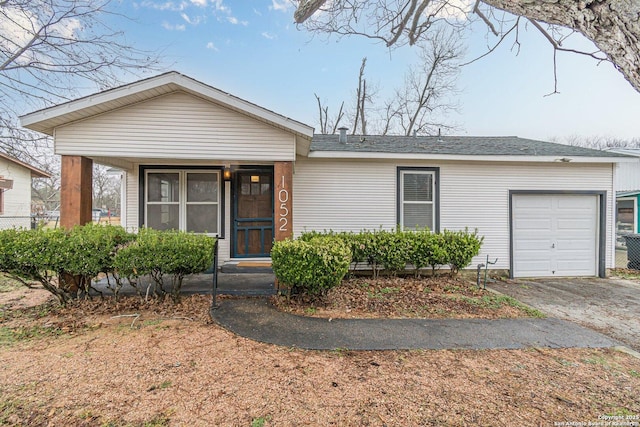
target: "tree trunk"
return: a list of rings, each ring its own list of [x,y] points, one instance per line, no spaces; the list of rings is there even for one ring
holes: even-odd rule
[[[547,0],[543,1],[535,0],[483,0],[484,3],[517,15],[552,24],[570,28],[579,32],[592,41],[602,51],[638,92],[640,91],[640,2],[633,0]]]

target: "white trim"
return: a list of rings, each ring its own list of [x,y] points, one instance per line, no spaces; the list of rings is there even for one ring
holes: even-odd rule
[[[614,203],[615,207],[614,218],[614,224],[617,225],[617,221],[618,209],[617,202],[622,201],[631,201],[633,209],[633,234],[638,233],[638,229],[637,206],[637,197],[631,196],[628,197],[616,198]]]
[[[520,156],[498,155],[474,155],[440,154],[404,153],[370,152],[339,151],[311,151],[307,157],[313,158],[372,159],[397,159],[401,160],[408,159],[416,160],[465,161],[506,162],[526,162],[565,163],[618,163],[637,162],[635,158],[614,157],[554,156]]]
[[[404,219],[404,212],[405,204],[418,205],[431,205],[431,224],[427,226],[431,230],[435,230],[436,218],[436,202],[435,198],[436,186],[436,175],[434,171],[428,170],[421,170],[417,169],[405,170],[401,169],[399,175],[400,181],[399,186],[400,190],[399,205],[400,218],[398,218],[401,229],[405,228]],[[404,176],[409,174],[418,175],[431,175],[431,201],[405,201],[404,195],[405,191],[404,180]]]

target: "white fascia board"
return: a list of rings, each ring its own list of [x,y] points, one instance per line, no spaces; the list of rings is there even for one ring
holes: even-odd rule
[[[291,131],[312,138],[314,130],[313,127],[304,124],[249,102],[190,78],[178,74],[179,81],[174,82],[197,95],[203,96],[234,109],[262,119],[285,128]]]
[[[25,127],[43,121],[58,117],[62,115],[72,113],[101,104],[102,104],[153,89],[163,85],[175,82],[175,77],[180,74],[172,72],[156,77],[136,82],[117,88],[98,93],[48,108],[24,115],[20,117],[21,124]]]
[[[91,159],[96,163],[126,171],[133,171],[134,165],[133,163],[127,160],[123,159],[104,156],[105,157],[97,156],[92,156]]]
[[[572,156],[518,156],[498,155],[494,156],[488,155],[464,155],[442,154],[424,154],[402,153],[362,152],[326,151],[311,151],[307,157],[314,158],[355,159],[387,159],[410,160],[472,161],[497,162],[524,162],[565,163],[618,163],[637,162],[637,159],[621,157],[594,157]]]

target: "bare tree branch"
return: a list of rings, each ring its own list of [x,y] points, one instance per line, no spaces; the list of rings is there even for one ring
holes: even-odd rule
[[[373,101],[376,90],[371,88],[364,77],[366,58],[363,58],[358,76],[358,84],[355,94],[355,108],[349,116],[353,135],[359,134],[366,135],[371,128],[381,135],[394,134],[411,135],[415,132],[421,134],[435,134],[439,128],[447,130],[455,128],[452,124],[447,123],[447,114],[458,107],[451,99],[457,92],[455,84],[459,69],[458,61],[463,54],[455,33],[441,29],[433,34],[429,41],[420,46],[419,59],[406,74],[403,86],[397,89],[394,96],[386,101],[382,107],[376,107]],[[326,107],[322,107],[319,97],[315,94],[319,109],[321,131],[326,134]]]
[[[126,75],[136,76],[160,69],[158,53],[142,51],[126,43],[122,31],[114,31],[107,23],[115,19],[128,19],[111,9],[111,0],[5,0],[0,3],[0,116],[2,120],[0,131],[0,151],[11,151],[20,158],[28,157],[30,148],[42,143],[42,136],[22,129],[18,122],[17,116],[32,109],[39,109],[79,96],[84,88],[90,87],[102,90],[118,85]]]
[[[358,35],[383,41],[388,47],[417,44],[426,39],[436,24],[444,23],[458,30],[469,26],[472,22],[469,11],[486,24],[491,33],[503,39],[507,32],[514,30],[510,25],[508,30],[497,29],[505,22],[505,18],[499,18],[492,12],[498,10],[530,19],[538,27],[540,22],[551,25],[551,31],[543,31],[558,51],[583,54],[600,61],[605,60],[612,62],[635,89],[640,93],[640,2],[632,0],[565,0],[543,1],[521,0],[477,0],[470,11],[463,10],[452,0],[301,0],[295,15],[296,22],[301,23],[310,31],[341,36]],[[566,28],[578,32],[594,43],[601,52],[587,52],[560,46],[564,36],[552,36],[556,28]],[[479,8],[481,4],[489,8],[489,14]]]

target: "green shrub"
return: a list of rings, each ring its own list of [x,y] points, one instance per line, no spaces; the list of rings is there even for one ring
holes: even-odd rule
[[[65,244],[66,240],[66,233],[60,229],[44,229],[24,230],[9,229],[0,231],[0,271],[28,286],[30,281],[37,281],[57,298],[63,305],[72,297],[75,291],[67,281],[58,280],[60,275],[64,272],[65,259],[68,254],[68,249]]]
[[[447,258],[452,274],[456,274],[459,270],[468,266],[471,262],[473,257],[478,255],[484,238],[478,236],[476,229],[472,234],[465,227],[465,231],[454,231],[444,230],[442,235],[447,253]]]
[[[329,237],[342,240],[350,250],[354,270],[359,262],[366,262],[371,268],[375,278],[382,269],[393,275],[405,270],[408,264],[414,265],[414,274],[418,276],[421,268],[431,267],[433,275],[441,266],[448,265],[452,274],[456,274],[459,270],[469,265],[473,257],[478,255],[483,238],[478,236],[475,230],[472,234],[466,229],[462,231],[450,231],[446,230],[441,233],[434,233],[425,228],[421,230],[390,231],[384,230],[362,231],[358,233],[348,232],[337,233],[332,231],[322,233],[314,231],[304,233],[299,240],[307,242],[323,237]]]
[[[73,280],[76,287],[88,292],[91,285],[91,280],[95,278],[101,273],[107,274],[109,288],[113,291],[116,297],[123,284],[116,276],[117,284],[115,288],[110,285],[113,279],[114,265],[116,250],[121,246],[135,239],[135,235],[126,231],[123,227],[110,225],[101,225],[89,223],[83,226],[76,226],[66,232],[64,270],[67,281]]]
[[[170,291],[175,301],[179,300],[183,280],[186,275],[199,273],[208,269],[213,263],[215,239],[204,235],[174,231],[160,231],[146,228],[139,231],[137,239],[118,250],[115,257],[114,265],[119,275],[128,277],[134,287],[139,281],[139,277],[150,275],[154,285],[154,294],[163,295],[167,292],[165,288],[165,276],[169,276]]]
[[[427,229],[421,229],[414,232],[404,231],[404,237],[407,241],[407,263],[411,264],[414,268],[414,273],[415,277],[419,277],[419,273],[421,269],[429,265],[429,248],[430,242],[433,238],[432,233]]]
[[[306,240],[286,240],[273,243],[271,254],[273,271],[280,282],[289,287],[292,293],[302,293],[314,296],[324,294],[333,287],[339,284],[347,273],[351,259],[350,249],[343,239],[332,236],[319,237],[315,236]]]
[[[410,246],[410,241],[408,234],[399,230],[395,231],[385,231],[384,230],[373,233],[372,243],[375,247],[375,251],[369,251],[373,253],[377,263],[381,265],[386,271],[394,275],[405,270],[409,258]]]

